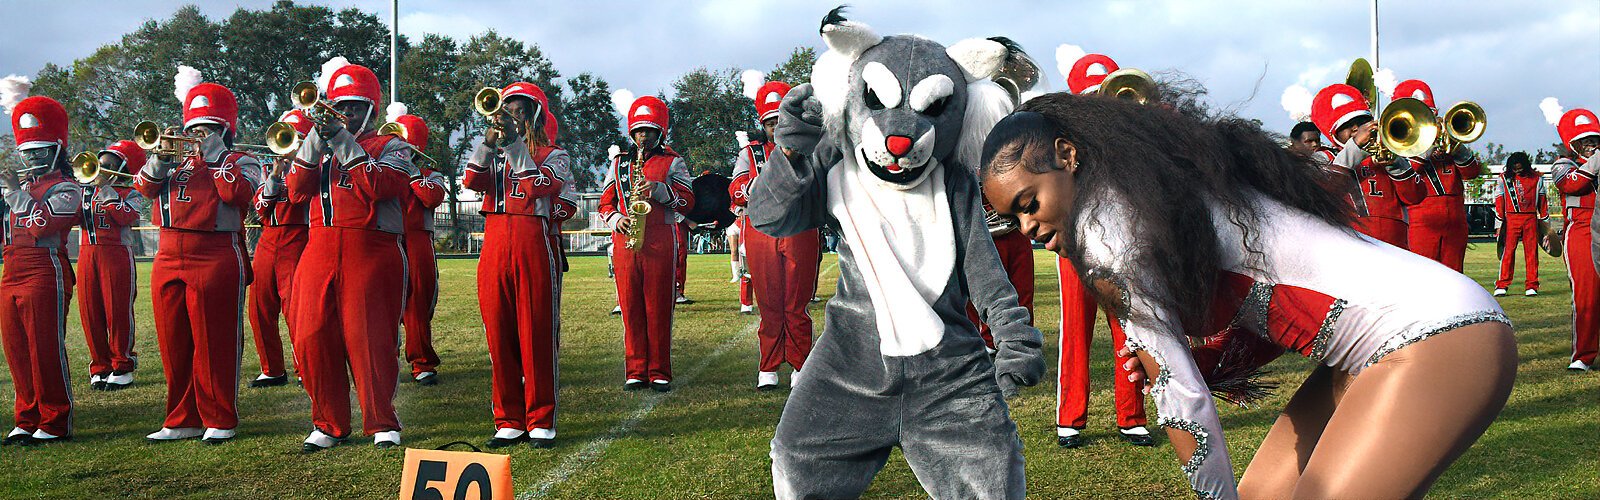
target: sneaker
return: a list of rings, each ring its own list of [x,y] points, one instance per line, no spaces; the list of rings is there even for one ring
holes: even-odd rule
[[[25,445],[32,440],[32,433],[19,427],[15,427],[2,439],[0,439],[0,446]]]
[[[1155,446],[1154,438],[1144,426],[1134,426],[1136,427],[1124,428],[1119,429],[1119,434],[1122,439],[1132,445],[1137,446]]]
[[[755,308],[751,305],[740,305],[740,314],[745,315],[751,315],[755,314]]]
[[[695,301],[691,299],[680,293],[676,296],[675,300],[675,304],[685,305],[689,304],[693,304]]]
[[[250,382],[249,386],[253,388],[260,388],[282,386],[286,385],[288,379],[286,374],[277,376],[271,376],[264,374],[260,374],[255,379]]]
[[[1567,368],[1569,371],[1584,372],[1590,371],[1593,367],[1581,360],[1574,360]]]
[[[374,446],[380,449],[387,449],[399,446],[401,443],[400,431],[383,431],[374,434]]]
[[[1496,288],[1493,292],[1493,297],[1503,297],[1507,295],[1507,290],[1503,288]]]
[[[134,377],[131,371],[125,372],[114,372],[105,378],[104,390],[109,391],[115,391],[127,388],[133,383]]]
[[[91,388],[94,390],[105,390],[105,380],[107,375],[99,374],[92,374],[91,379]]]
[[[528,437],[527,433],[519,429],[511,428],[503,428],[498,430],[485,444],[486,448],[497,449],[512,446],[526,441]]]
[[[555,433],[550,429],[536,428],[528,431],[527,435],[529,447],[536,449],[548,449],[554,447]]]
[[[236,436],[235,430],[231,429],[227,429],[207,428],[201,438],[201,441],[208,444],[219,444],[227,442]]]
[[[813,296],[810,300],[809,302],[812,303],[818,303],[823,301],[824,300],[817,296]]]
[[[1058,441],[1058,447],[1065,449],[1072,449],[1081,447],[1084,443],[1083,438],[1079,429],[1068,427],[1057,427]]]
[[[30,446],[53,443],[70,441],[72,436],[56,436],[41,429],[35,431],[31,434],[31,438],[27,441],[19,443],[24,446]]]
[[[191,439],[201,437],[205,430],[197,427],[193,428],[170,428],[164,427],[159,430],[146,436],[147,441],[154,442],[168,442],[180,440]]]
[[[621,314],[621,310],[620,305],[616,305],[610,314],[613,315],[619,315]]]
[[[313,453],[331,448],[342,443],[347,442],[347,438],[336,438],[322,432],[319,430],[313,430],[303,442],[301,451],[306,454]]]
[[[657,392],[665,393],[672,390],[672,386],[670,381],[663,379],[657,379],[652,381],[651,388]]]
[[[627,379],[623,385],[623,389],[626,391],[636,391],[644,389],[646,387],[646,383],[642,380],[636,379]]]
[[[1538,291],[1535,289],[1527,289],[1524,295],[1529,297],[1538,295]]]
[[[436,372],[432,371],[427,371],[416,375],[414,378],[418,385],[425,386],[431,386],[439,384],[439,378]]]
[[[759,391],[769,391],[777,389],[779,385],[778,372],[758,372],[758,382],[756,388]]]

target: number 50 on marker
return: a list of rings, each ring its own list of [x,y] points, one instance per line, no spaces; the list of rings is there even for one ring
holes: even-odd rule
[[[399,498],[403,500],[472,500],[509,499],[513,497],[509,455],[435,450],[407,449],[400,485]]]

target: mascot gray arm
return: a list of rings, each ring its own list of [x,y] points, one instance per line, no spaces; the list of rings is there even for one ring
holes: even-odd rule
[[[749,189],[747,211],[751,224],[762,233],[776,237],[787,237],[821,226],[827,218],[826,171],[841,158],[835,148],[823,142],[821,106],[812,95],[810,84],[802,84],[788,93],[780,107],[780,115],[774,134],[776,143],[789,154],[776,150]]]
[[[982,320],[990,326],[994,338],[996,353],[994,361],[996,381],[1006,398],[1014,396],[1019,386],[1035,386],[1043,376],[1045,368],[1042,352],[1042,333],[1030,324],[1031,313],[1019,304],[1018,296],[1002,264],[985,220],[978,183],[971,171],[963,166],[946,165],[951,174],[952,212],[962,214],[956,216],[958,244],[963,246],[962,270],[970,299]]]

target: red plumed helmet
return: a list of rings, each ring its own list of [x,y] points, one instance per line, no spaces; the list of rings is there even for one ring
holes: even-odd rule
[[[146,152],[137,146],[137,144],[130,140],[122,140],[108,146],[99,153],[104,154],[109,153],[120,157],[124,163],[124,172],[132,172],[136,171],[144,166],[147,160]]]
[[[60,146],[58,154],[64,154],[67,146],[69,120],[64,107],[57,101],[51,98],[42,96],[33,96],[22,100],[12,111],[11,123],[18,149],[30,149],[52,145]]]
[[[666,103],[657,97],[647,95],[636,99],[630,107],[627,116],[628,129],[630,133],[638,128],[647,127],[656,128],[664,135],[670,127],[670,117]]]
[[[409,114],[405,114],[394,118],[394,121],[402,125],[405,130],[404,140],[418,150],[426,150],[430,133],[429,128],[424,120],[417,116]]]
[[[359,100],[364,101],[372,105],[375,113],[382,94],[381,87],[375,72],[363,66],[351,64],[339,68],[333,72],[327,81],[326,95],[330,102],[335,103],[350,100]]]
[[[526,82],[514,82],[501,90],[502,101],[513,97],[525,97],[533,100],[538,103],[542,122],[541,126],[546,135],[548,144],[554,145],[559,131],[559,125],[550,108],[547,96],[541,88],[534,84]]]
[[[207,82],[197,85],[188,91],[183,103],[184,128],[200,123],[210,123],[220,125],[229,130],[236,130],[238,107],[236,98],[232,91],[221,85]]]
[[[1067,78],[1067,83],[1072,93],[1077,94],[1083,94],[1096,91],[1107,76],[1120,68],[1111,57],[1101,54],[1088,54],[1075,61]]]
[[[1561,116],[1557,128],[1563,144],[1572,149],[1574,141],[1586,137],[1600,135],[1600,120],[1595,113],[1587,109],[1577,108],[1566,112]]]
[[[279,121],[289,124],[302,138],[314,128],[315,124],[307,113],[299,109],[296,109],[285,112],[280,116]]]
[[[1368,102],[1358,89],[1346,84],[1334,84],[1324,88],[1316,94],[1312,101],[1311,120],[1329,141],[1335,142],[1334,133],[1337,129],[1352,119],[1361,116],[1371,116]]]
[[[764,121],[769,118],[777,115],[783,99],[792,87],[788,84],[780,81],[768,81],[757,90],[755,98],[755,107],[760,121]]]
[[[1423,81],[1416,79],[1411,79],[1399,83],[1395,88],[1391,99],[1410,98],[1418,99],[1423,102],[1431,109],[1437,112],[1433,95],[1430,87]]]

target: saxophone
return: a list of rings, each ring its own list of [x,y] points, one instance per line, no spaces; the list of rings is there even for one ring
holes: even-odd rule
[[[629,249],[636,249],[641,248],[645,237],[647,216],[652,210],[652,206],[648,200],[650,187],[649,181],[644,176],[642,166],[644,155],[644,148],[638,148],[630,166],[630,188],[627,208],[629,217],[631,222],[625,247]]]

